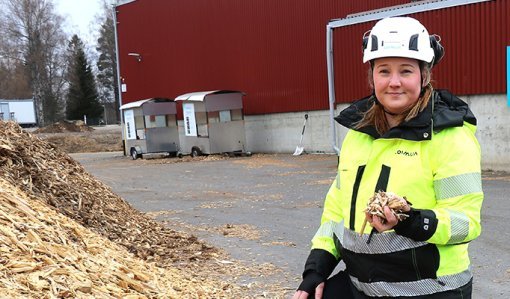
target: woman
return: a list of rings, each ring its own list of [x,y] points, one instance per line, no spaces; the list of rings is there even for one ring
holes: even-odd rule
[[[435,36],[430,36],[424,26],[416,20],[408,17],[393,17],[379,21],[364,40],[363,62],[370,62],[369,79],[375,94],[356,102],[340,113],[336,120],[349,129],[342,145],[337,176],[326,197],[320,227],[312,241],[312,249],[306,263],[302,282],[293,298],[370,298],[375,297],[424,298],[471,298],[472,282],[468,252],[468,243],[480,234],[480,212],[483,196],[481,184],[480,149],[474,134],[476,120],[466,103],[446,91],[434,90],[430,82],[430,69],[443,57],[443,50]],[[365,213],[368,201],[376,191],[387,191],[405,197],[411,205],[405,206],[403,210],[408,217],[399,222],[387,206],[384,210],[384,218]],[[328,279],[340,260],[344,261],[346,269]],[[370,227],[359,233],[366,219]]]

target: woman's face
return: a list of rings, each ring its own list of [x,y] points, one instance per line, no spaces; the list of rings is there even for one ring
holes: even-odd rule
[[[384,107],[386,111],[397,114],[403,113],[408,108],[414,105],[418,100],[421,89],[421,71],[417,60],[407,58],[395,57],[389,57],[387,58],[380,58],[375,60],[373,71],[373,77],[375,93],[378,100]]]

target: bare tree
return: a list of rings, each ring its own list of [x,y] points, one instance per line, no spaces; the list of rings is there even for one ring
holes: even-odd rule
[[[63,91],[65,83],[64,77],[65,63],[64,55],[66,44],[66,38],[61,28],[62,18],[55,13],[53,2],[49,0],[0,0],[2,11],[0,18],[0,34],[4,36],[1,53],[7,53],[9,57],[23,61],[27,68],[30,87],[32,91],[39,125],[45,125],[63,117]]]
[[[8,46],[11,44],[5,35],[6,34],[0,34],[0,98],[5,99],[11,99],[32,98],[32,92],[29,85],[29,79],[27,75],[27,68],[26,63],[18,53],[18,49]],[[4,27],[4,24],[1,11],[0,12],[0,33]]]
[[[27,68],[25,64],[21,61],[14,59],[5,58],[4,55],[0,60],[0,99],[27,99],[32,97],[32,93],[29,84],[29,79],[26,72]]]

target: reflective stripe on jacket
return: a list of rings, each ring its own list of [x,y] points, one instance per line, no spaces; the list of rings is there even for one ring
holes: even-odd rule
[[[337,177],[331,186],[326,198],[320,227],[312,241],[312,249],[325,250],[337,258],[342,258],[353,283],[359,290],[370,296],[416,296],[440,292],[458,288],[468,283],[471,277],[467,243],[481,234],[480,213],[483,196],[481,183],[480,148],[474,134],[476,121],[466,104],[446,91],[436,91],[427,108],[412,120],[392,129],[383,136],[379,136],[372,128],[352,129],[364,107],[369,107],[370,97],[357,102],[342,112],[336,120],[350,128],[342,144]],[[372,228],[368,225],[363,235],[359,235],[365,217],[364,210],[370,197],[378,190],[389,191],[405,197],[412,203],[414,217],[408,229],[397,229],[375,234],[368,240]]]

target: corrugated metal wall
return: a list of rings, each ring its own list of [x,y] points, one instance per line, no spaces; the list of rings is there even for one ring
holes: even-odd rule
[[[510,45],[510,23],[507,18],[510,14],[510,1],[502,0],[491,1],[420,13],[411,15],[421,21],[427,28],[430,34],[436,33],[441,36],[446,51],[445,57],[433,70],[433,81],[435,88],[446,88],[459,95],[484,94],[497,94],[506,93],[506,47]],[[336,98],[338,102],[347,102],[353,99],[365,96],[370,92],[367,83],[367,71],[368,65],[361,67],[362,55],[360,45],[352,42],[360,39],[364,32],[370,29],[376,22],[367,22],[334,30],[335,74]]]
[[[326,25],[330,19],[344,17],[348,14],[405,3],[410,1],[373,0],[369,1],[307,0],[218,0],[139,0],[117,7],[120,73],[128,89],[123,94],[123,104],[151,96],[172,98],[184,93],[203,90],[229,89],[245,91],[245,114],[257,114],[328,109],[327,78],[325,48]],[[504,51],[489,46],[510,44],[508,25],[504,17],[510,13],[507,1],[500,0],[453,9],[450,13],[442,11],[415,15],[433,31],[442,35],[447,54],[434,76],[440,86],[447,86],[459,93],[500,93],[505,91]],[[364,23],[335,31],[335,63],[338,101],[348,101],[367,94],[366,70],[361,61],[361,36],[372,24]],[[141,62],[127,53],[138,53],[143,56]],[[451,28],[461,26],[453,35]],[[477,29],[478,35],[471,33]]]
[[[117,7],[120,71],[128,90],[123,95],[123,103],[150,97],[174,97],[180,94],[200,90],[231,89],[245,91],[245,113],[249,114],[324,109],[328,107],[327,80],[325,50],[325,31],[327,22],[333,18],[344,17],[350,13],[399,4],[406,1],[387,0],[353,1],[324,0],[320,1],[298,0],[221,0],[217,1],[203,0],[140,0]],[[142,61],[138,63],[135,57],[128,56],[128,52],[142,54]]]

